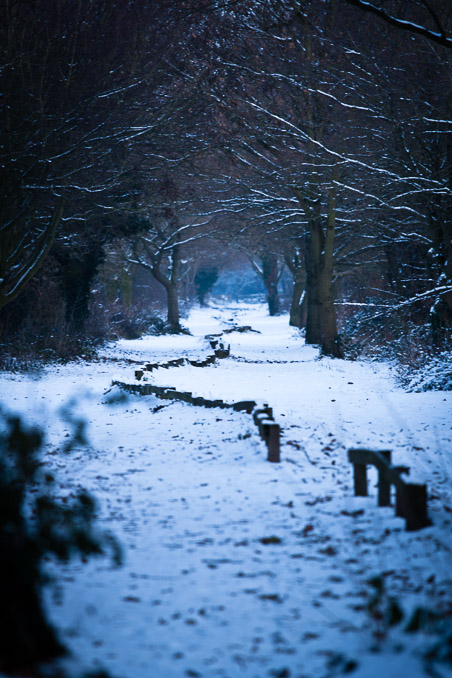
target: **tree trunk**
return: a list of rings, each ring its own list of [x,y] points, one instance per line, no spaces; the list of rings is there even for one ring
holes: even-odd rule
[[[126,310],[131,308],[132,302],[133,293],[134,277],[134,270],[126,270],[124,267],[124,270],[120,272],[119,281],[119,285],[120,299],[122,308]]]
[[[168,277],[160,270],[161,254],[157,259],[151,269],[152,273],[158,282],[164,286],[167,296],[167,321],[170,332],[178,333],[181,329],[180,323],[179,302],[179,291],[180,255],[180,248],[177,244],[173,246],[171,253],[171,271]]]
[[[170,331],[175,332],[179,332],[181,328],[180,325],[179,302],[178,297],[178,284],[170,281],[165,286],[167,297],[167,320]]]
[[[452,290],[438,296],[433,305],[430,312],[430,318],[432,337],[435,343],[439,345],[451,334],[452,322]],[[445,285],[452,286],[452,261],[448,260],[444,270],[438,282],[438,286],[443,286]]]
[[[335,211],[336,190],[332,188],[329,193],[328,206],[328,216],[325,230],[322,225],[321,206],[320,199],[308,206],[303,199],[303,204],[309,219],[309,231],[305,248],[307,306],[306,337],[306,343],[320,345],[322,354],[334,357],[343,357],[342,350],[338,339],[333,290]]]
[[[306,237],[305,257],[306,275],[307,309],[306,334],[306,343],[322,345],[322,340],[320,316],[321,303],[320,294],[320,280],[322,265],[322,254],[324,247],[324,235],[321,223],[320,204],[320,199],[318,203],[309,209],[309,232]]]
[[[304,275],[298,274],[294,279],[290,311],[290,316],[289,325],[300,328],[303,327],[302,322],[302,297],[305,287]],[[304,300],[305,295],[303,297]]]
[[[104,254],[102,245],[98,243],[89,244],[89,248],[86,252],[66,251],[54,254],[61,265],[63,290],[66,307],[65,312],[66,320],[76,332],[82,331],[89,314],[89,302],[91,294],[92,283],[103,260]]]
[[[293,277],[292,300],[291,298],[290,316],[289,325],[301,328],[306,326],[306,304],[307,298],[305,289],[306,283],[305,267],[301,253],[303,246],[299,247],[296,246],[291,252],[286,253],[284,259],[287,266]]]
[[[308,295],[306,289],[305,290],[302,297],[300,305],[300,328],[306,328],[307,322]]]
[[[343,358],[343,353],[340,344],[337,329],[336,312],[334,304],[333,276],[334,272],[334,244],[337,188],[330,188],[328,199],[328,214],[326,230],[325,245],[323,256],[320,284],[320,289],[322,308],[321,318],[322,346],[322,353],[328,355],[339,358]]]
[[[306,288],[307,292],[306,325],[306,344],[313,344],[322,345],[322,340],[320,316],[321,314],[320,287],[320,274],[316,271],[312,271],[307,274]],[[309,257],[306,260],[307,266]]]
[[[452,290],[438,296],[433,305],[430,312],[430,319],[432,336],[435,343],[440,344],[451,334],[452,328]],[[440,236],[441,240],[437,248],[443,261],[442,271],[437,283],[437,287],[446,286],[452,286],[452,229],[450,225],[441,221]]]
[[[267,300],[270,317],[278,314],[280,310],[280,304],[278,290],[278,260],[276,254],[265,254],[262,258],[262,275],[267,294]]]
[[[319,282],[320,300],[320,325],[322,354],[340,358],[344,356],[340,347],[337,330],[336,315],[334,304],[333,286],[331,276],[322,271]]]

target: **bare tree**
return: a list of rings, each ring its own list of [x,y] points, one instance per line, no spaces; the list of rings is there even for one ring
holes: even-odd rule
[[[66,301],[68,313],[81,321],[86,309],[86,292],[97,265],[78,266],[80,273],[72,277],[69,270],[83,259],[101,261],[104,243],[132,230],[135,173],[140,151],[148,138],[154,161],[164,154],[164,132],[179,110],[190,103],[176,84],[179,64],[168,58],[176,52],[174,45],[186,39],[188,5],[176,6],[167,0],[139,4],[113,0],[75,0],[69,4],[60,0],[38,0],[31,5],[24,0],[7,0],[0,9],[2,120],[0,128],[0,309],[16,299],[45,261],[51,249],[58,257],[69,291]],[[80,314],[72,301],[80,299]],[[79,293],[71,293],[80,281]],[[173,86],[168,97],[168,82]]]
[[[62,9],[60,0],[30,4],[19,0],[3,3],[1,13],[1,86],[4,93],[1,132],[1,191],[0,307],[15,299],[43,263],[61,226],[70,219],[76,222],[87,217],[83,205],[89,195],[91,204],[101,204],[121,170],[106,161],[124,133],[118,114],[128,88],[135,85],[135,63],[124,59],[124,30],[129,31],[128,38],[135,48],[140,38],[140,28],[133,13],[123,2],[95,3],[90,0],[79,0]]]

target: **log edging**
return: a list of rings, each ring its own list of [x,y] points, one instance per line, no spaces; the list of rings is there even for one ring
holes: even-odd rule
[[[196,367],[206,367],[216,363],[216,359],[222,359],[229,356],[229,349],[218,349],[214,351],[214,353],[209,355],[203,360],[184,358],[174,359],[164,363],[146,363],[140,368],[135,371],[135,378],[140,381],[146,372],[151,372],[158,369],[166,369],[190,365]]]
[[[267,460],[276,463],[280,462],[280,439],[281,427],[274,421],[272,408],[265,404],[259,407],[256,401],[245,400],[232,403],[228,403],[220,399],[210,399],[199,396],[194,396],[192,392],[175,390],[175,387],[165,386],[159,386],[143,382],[134,384],[114,380],[111,386],[116,386],[129,393],[143,395],[154,395],[161,399],[180,401],[196,406],[211,408],[231,409],[238,412],[245,412],[253,416],[253,421],[257,427],[261,438],[267,445],[268,453]]]

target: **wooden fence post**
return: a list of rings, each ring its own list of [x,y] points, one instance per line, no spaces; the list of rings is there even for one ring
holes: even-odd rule
[[[354,477],[354,490],[355,496],[368,496],[367,481],[367,468],[366,464],[353,463]]]
[[[378,506],[390,506],[390,494],[391,484],[387,475],[384,470],[378,469]],[[389,467],[391,464],[391,451],[379,451],[379,453],[384,459]]]
[[[427,488],[425,484],[406,483],[398,493],[399,497],[399,507],[403,512],[403,516],[406,521],[406,531],[414,531],[422,528],[431,525],[431,521],[427,517]]]
[[[405,484],[401,484],[396,487],[396,502],[395,513],[397,517],[405,518],[405,504],[406,502],[404,494]]]
[[[269,462],[278,463],[280,462],[280,426],[276,422],[270,421],[265,421],[263,425],[266,433],[266,441],[268,449],[268,454],[267,459]]]

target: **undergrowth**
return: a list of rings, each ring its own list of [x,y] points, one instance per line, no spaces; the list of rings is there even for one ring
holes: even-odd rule
[[[160,314],[146,312],[141,309],[118,309],[114,306],[93,305],[89,316],[83,327],[78,328],[60,317],[57,324],[43,325],[36,323],[30,318],[23,322],[20,327],[10,331],[5,327],[0,342],[0,371],[17,372],[37,371],[49,363],[57,362],[64,363],[77,359],[90,360],[96,359],[99,349],[108,342],[123,339],[137,339],[145,335],[161,335],[174,333]],[[179,333],[188,333],[182,326]]]
[[[396,374],[401,385],[410,392],[432,391],[445,391],[452,390],[452,337],[444,336],[440,341],[432,335],[431,327],[427,322],[420,325],[395,314],[373,318],[371,309],[365,309],[344,320],[340,336],[346,358],[353,360],[360,358],[389,361],[394,365]]]

